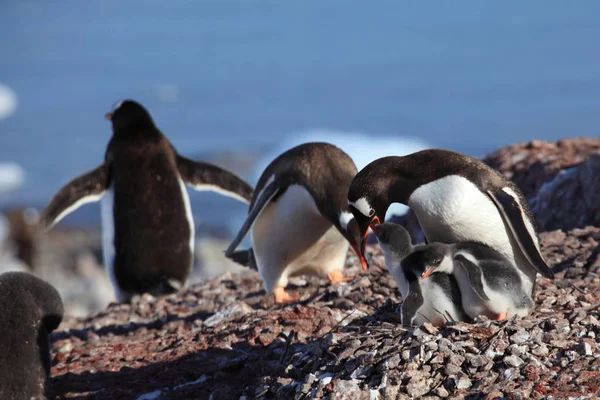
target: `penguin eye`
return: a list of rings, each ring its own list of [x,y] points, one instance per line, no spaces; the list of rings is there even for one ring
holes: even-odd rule
[[[375,212],[375,211],[374,209],[370,209],[369,213],[369,217],[370,217],[374,216]]]
[[[435,266],[439,266],[441,264],[442,260],[441,258],[437,258],[439,259],[435,259],[431,261],[431,264]]]

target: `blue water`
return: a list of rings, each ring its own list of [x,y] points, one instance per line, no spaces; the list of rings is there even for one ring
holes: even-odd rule
[[[289,136],[319,128],[327,140],[327,132],[360,132],[368,152],[368,137],[415,138],[431,146],[449,148],[479,157],[505,144],[534,139],[555,140],[562,137],[597,136],[600,124],[600,22],[600,3],[595,1],[417,2],[384,1],[373,4],[343,1],[161,1],[153,0],[84,2],[72,0],[50,1],[3,0],[0,4],[0,83],[12,88],[19,98],[16,113],[0,122],[0,162],[18,162],[26,171],[26,181],[20,190],[0,196],[0,205],[20,203],[42,206],[63,183],[100,163],[110,134],[109,124],[102,117],[115,101],[126,96],[142,102],[182,154],[202,158],[226,150],[267,154]],[[192,198],[197,220],[215,223],[245,208],[230,200],[194,194]],[[66,221],[88,218],[97,223],[97,206],[86,206]],[[252,181],[257,172],[245,168],[237,171]]]

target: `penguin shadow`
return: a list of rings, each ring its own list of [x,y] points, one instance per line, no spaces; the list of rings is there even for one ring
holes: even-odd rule
[[[160,330],[167,324],[173,322],[182,321],[188,325],[198,320],[205,320],[215,314],[207,311],[199,311],[187,316],[181,316],[174,314],[167,314],[162,318],[147,322],[129,322],[125,324],[113,324],[104,326],[100,328],[69,329],[64,331],[55,332],[51,334],[51,341],[54,342],[74,338],[86,341],[90,339],[90,333],[99,336],[111,335],[118,336],[124,336],[143,328],[150,330]]]
[[[74,373],[70,372],[60,375],[53,376],[49,384],[48,399],[103,399],[156,398],[165,399],[202,398],[226,399],[247,396],[251,398],[261,398],[253,391],[263,377],[268,376],[273,382],[280,378],[292,377],[286,371],[286,363],[297,348],[306,345],[294,344],[277,337],[271,344],[263,346],[251,345],[246,342],[233,343],[230,348],[208,348],[170,361],[154,362],[139,368],[122,367],[117,371],[101,370],[93,372]]]

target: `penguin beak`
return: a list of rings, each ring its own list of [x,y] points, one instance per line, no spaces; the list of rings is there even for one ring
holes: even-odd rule
[[[381,224],[380,219],[376,215],[372,217],[369,224],[369,226],[375,233],[375,231],[374,227],[380,224]]]
[[[364,245],[362,245],[360,249],[357,246],[353,245],[353,249],[356,253],[359,258],[363,270],[367,270],[369,267],[364,254]]]
[[[105,119],[109,120],[110,121],[111,121],[113,116],[112,113],[106,113],[105,115]]]
[[[435,272],[436,267],[429,267],[421,276],[421,277],[419,278],[424,279],[430,275],[434,272]]]

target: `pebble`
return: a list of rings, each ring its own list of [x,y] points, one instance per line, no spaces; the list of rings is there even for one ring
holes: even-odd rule
[[[522,365],[526,363],[520,358],[516,356],[505,356],[503,360],[505,364],[513,367],[518,368],[522,366]]]

